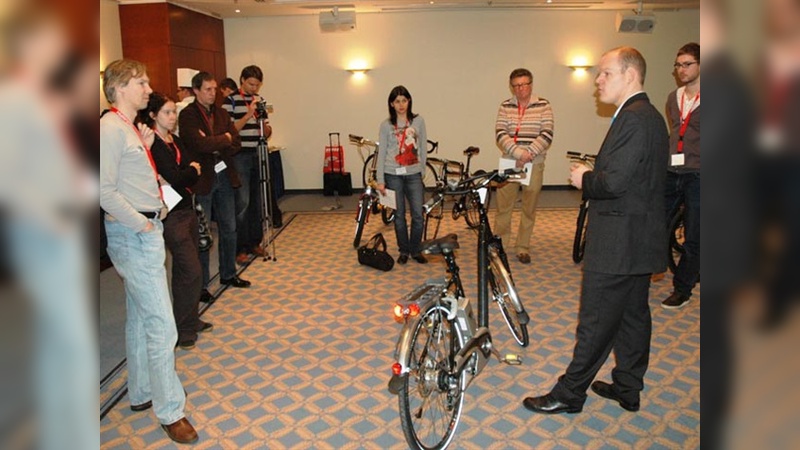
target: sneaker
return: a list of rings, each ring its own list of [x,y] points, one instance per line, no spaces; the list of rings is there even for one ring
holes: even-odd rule
[[[668,298],[661,302],[661,306],[666,309],[677,309],[681,308],[687,304],[690,300],[690,296],[678,293],[679,292],[673,292]]]

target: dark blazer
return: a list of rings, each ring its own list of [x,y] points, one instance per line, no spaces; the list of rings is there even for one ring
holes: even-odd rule
[[[664,118],[651,103],[645,93],[639,93],[627,100],[614,120],[598,153],[594,169],[585,173],[582,180],[584,198],[590,199],[584,263],[584,270],[610,274],[630,275],[662,272],[666,270],[667,244],[666,222],[664,207],[664,188],[669,156],[669,139]]]
[[[188,164],[197,160],[197,159],[178,136],[172,135],[174,143],[180,152],[181,160],[179,164],[177,161],[177,152],[157,135],[151,148],[151,153],[158,172],[172,187],[177,192],[181,195],[182,199],[173,209],[192,208],[192,194],[191,190],[199,179],[196,170]]]
[[[215,165],[220,160],[224,161],[227,167],[222,173],[227,174],[233,187],[237,188],[242,185],[232,157],[241,150],[241,138],[227,112],[213,104],[210,114],[213,118],[213,130],[209,128],[209,125],[200,109],[201,107],[196,100],[181,111],[179,122],[180,137],[201,164],[201,176],[194,189],[195,193],[199,195],[205,195],[210,193],[215,179]],[[229,142],[224,133],[229,132],[233,140]],[[206,136],[200,135],[201,129]]]

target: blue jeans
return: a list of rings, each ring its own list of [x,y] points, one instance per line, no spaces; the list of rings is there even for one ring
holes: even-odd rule
[[[108,238],[108,253],[117,271],[123,279],[126,296],[126,347],[128,371],[128,388],[131,404],[141,404],[151,400],[154,411],[161,424],[170,424],[184,417],[185,395],[175,368],[174,348],[177,341],[177,335],[168,288],[165,264],[165,248],[162,222],[157,219],[150,219],[153,229],[148,232],[136,232],[116,221],[106,219],[105,226]]]
[[[236,166],[242,185],[239,189],[235,189],[237,229],[237,253],[248,253],[261,242],[262,238],[260,182],[259,160],[257,151],[247,150],[242,150],[234,156]]]
[[[423,214],[423,200],[424,188],[421,174],[401,175],[394,175],[386,173],[385,182],[387,188],[396,192],[397,207],[394,224],[400,254],[416,255],[420,253],[424,223]],[[405,209],[406,204],[404,199],[408,200],[411,212],[411,223],[410,238],[406,221]]]
[[[236,273],[235,263],[236,253],[236,214],[234,190],[226,171],[215,174],[216,179],[209,194],[196,196],[197,201],[202,205],[207,218],[211,219],[212,214],[218,225],[218,234],[217,238],[219,259],[219,274],[221,279],[229,279],[234,277]],[[200,252],[200,257],[203,274],[203,286],[207,288],[210,280],[209,263],[209,252]],[[244,189],[243,185],[239,190]]]
[[[699,172],[681,173],[668,172],[666,177],[665,194],[665,209],[669,226],[672,217],[682,203],[684,207],[684,231],[685,239],[684,246],[685,252],[681,257],[673,279],[673,286],[675,291],[681,294],[690,296],[693,289],[699,279],[700,263],[700,210],[701,184]]]

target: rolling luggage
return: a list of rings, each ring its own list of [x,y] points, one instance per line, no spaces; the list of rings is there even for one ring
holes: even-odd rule
[[[344,172],[344,150],[340,143],[340,136],[338,132],[329,133],[329,146],[325,146],[325,158],[323,170],[323,194],[330,197],[336,193],[341,196],[348,196],[352,195],[352,185],[351,174],[348,172]],[[333,140],[335,135],[336,141],[335,146]]]

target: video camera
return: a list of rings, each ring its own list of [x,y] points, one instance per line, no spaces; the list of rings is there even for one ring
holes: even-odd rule
[[[257,102],[256,107],[256,117],[259,119],[267,119],[268,117],[267,108],[267,104],[265,99],[262,98]]]

